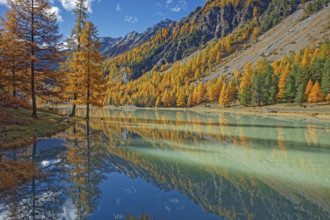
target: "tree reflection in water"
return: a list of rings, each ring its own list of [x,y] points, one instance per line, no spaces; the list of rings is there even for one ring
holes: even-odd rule
[[[51,147],[46,142],[39,152],[36,146],[31,148],[32,155],[31,160],[40,161],[53,161],[52,165],[44,168],[46,174],[44,178],[32,181],[29,186],[24,186],[6,198],[7,202],[6,209],[14,216],[29,216],[34,219],[44,216],[56,219],[63,214],[63,206],[71,201],[77,219],[87,219],[97,210],[104,189],[99,186],[107,179],[108,173],[116,172],[123,173],[133,179],[139,177],[165,191],[177,189],[195,203],[203,207],[204,211],[229,219],[328,219],[330,214],[329,189],[327,183],[329,162],[329,124],[304,121],[226,114],[202,113],[177,111],[152,111],[140,110],[131,112],[115,110],[93,109],[91,120],[78,123],[55,138],[63,141]],[[26,156],[14,154],[17,158]],[[77,114],[84,115],[81,109]]]

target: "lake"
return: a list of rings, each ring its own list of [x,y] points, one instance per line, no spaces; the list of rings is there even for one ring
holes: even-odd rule
[[[49,138],[40,138],[36,144],[8,152],[1,152],[0,157],[11,159],[39,162],[44,175],[40,178],[27,183],[1,196],[0,205],[0,219],[126,219],[130,214],[138,217],[144,214],[157,219],[200,219],[204,220],[213,219],[330,219],[330,121],[314,121],[301,118],[288,118],[185,111],[122,110],[93,109],[91,119],[87,122],[80,122],[63,132]],[[84,115],[84,110],[79,110],[79,115]]]

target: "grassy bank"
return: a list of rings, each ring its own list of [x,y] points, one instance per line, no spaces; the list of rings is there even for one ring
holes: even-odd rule
[[[0,106],[0,150],[6,150],[15,148],[34,143],[37,137],[41,137],[50,136],[69,127],[72,124],[79,119],[75,118],[71,118],[67,119],[64,116],[40,110],[38,113],[38,119],[31,118],[32,111],[28,109],[22,108],[11,108]]]

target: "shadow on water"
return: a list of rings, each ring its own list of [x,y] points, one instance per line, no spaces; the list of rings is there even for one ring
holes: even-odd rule
[[[13,160],[24,160],[38,162],[43,170],[44,176],[12,190],[1,196],[0,205],[0,219],[109,219],[109,214],[122,213],[113,219],[123,219],[128,210],[133,210],[134,216],[140,216],[144,210],[154,216],[170,219],[314,219],[330,219],[330,188],[328,183],[329,173],[330,150],[329,124],[300,121],[289,121],[267,118],[226,114],[202,114],[187,112],[146,111],[129,112],[95,109],[90,121],[77,123],[69,129],[51,138],[39,140],[36,144],[12,151],[1,153],[1,157]],[[176,191],[185,205],[174,213],[170,211],[169,204],[180,207],[179,200],[171,198]],[[124,193],[120,195],[120,188],[126,184],[131,185]],[[131,202],[125,207],[120,207],[120,201],[125,199]],[[146,199],[155,195],[159,198],[157,202]],[[160,203],[165,205],[166,209],[150,205]],[[141,198],[133,189],[141,187]],[[114,184],[119,188],[109,189],[109,184]],[[109,201],[116,201],[117,205],[109,206]],[[164,198],[170,197],[166,202]]]

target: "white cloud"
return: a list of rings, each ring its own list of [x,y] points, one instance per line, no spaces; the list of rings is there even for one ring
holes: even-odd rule
[[[176,12],[176,13],[181,11],[183,10],[187,10],[187,1],[185,0],[179,0],[175,6],[170,9],[171,12]]]
[[[60,14],[60,10],[59,8],[55,6],[51,6],[50,11],[49,9],[49,13],[55,13],[58,22],[63,22],[63,19],[61,15]],[[8,0],[0,0],[0,5],[4,5],[8,6]],[[54,3],[54,0],[49,0],[50,3]]]
[[[164,0],[162,4],[161,0],[156,3],[155,11],[156,9],[156,15],[163,17],[169,15],[169,13],[177,13],[188,10],[187,9],[188,2],[187,1],[187,0]]]
[[[116,9],[116,11],[122,11],[121,4],[117,4]]]
[[[56,17],[57,17],[57,21],[59,22],[63,22],[63,19],[61,15],[60,14],[60,9],[57,7],[53,6],[52,8],[51,6],[50,13],[55,13]]]
[[[67,11],[73,10],[76,6],[75,1],[69,0],[59,0],[61,3],[64,9],[69,10]]]
[[[69,11],[74,10],[76,7],[76,1],[74,0],[59,0],[61,3],[64,9],[68,10]],[[86,0],[86,5],[88,9],[89,12],[92,12],[92,6],[93,2],[97,1],[98,2],[102,1],[100,0]]]
[[[7,5],[7,0],[0,0],[0,5]]]
[[[126,16],[124,20],[124,22],[130,23],[134,24],[134,23],[138,22],[138,18],[136,17],[130,16]]]
[[[171,11],[174,12],[180,12],[181,10],[181,8],[179,7],[178,7],[171,8]]]

